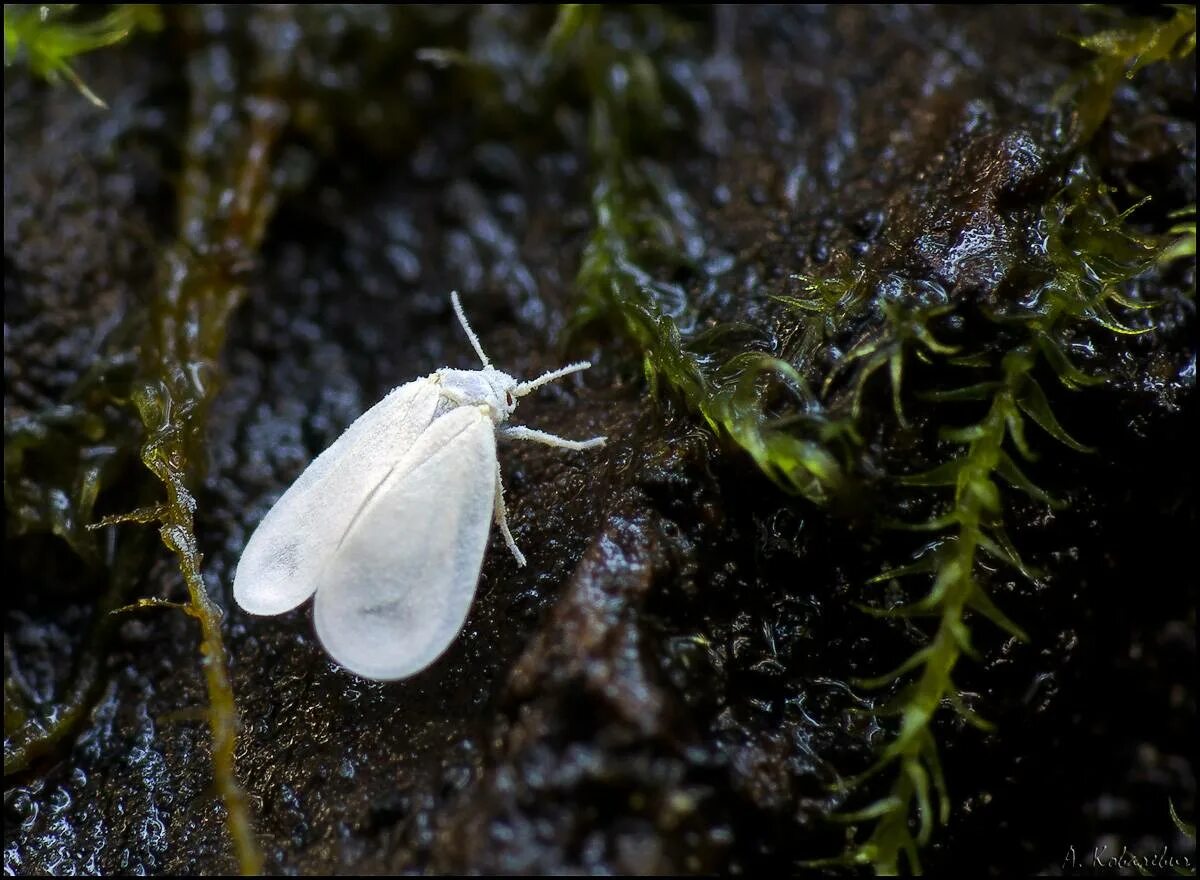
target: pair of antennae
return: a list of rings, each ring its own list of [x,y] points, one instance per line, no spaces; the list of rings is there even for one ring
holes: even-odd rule
[[[590,368],[591,364],[585,361],[576,363],[545,373],[534,379],[519,383],[513,388],[512,393],[518,397],[524,396],[541,386],[568,375]],[[455,313],[470,342],[480,359],[485,369],[492,367],[489,359],[484,352],[478,337],[469,325],[456,290],[450,294]]]

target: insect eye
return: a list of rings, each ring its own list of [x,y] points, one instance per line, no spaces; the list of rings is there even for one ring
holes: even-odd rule
[[[508,406],[511,407],[515,405],[515,401],[511,392],[506,392],[506,401]]]

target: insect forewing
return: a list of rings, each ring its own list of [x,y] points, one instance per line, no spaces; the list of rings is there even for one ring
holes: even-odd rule
[[[330,447],[317,457],[269,511],[250,538],[241,557],[234,579],[234,598],[250,614],[269,615],[283,613],[305,601],[316,589],[320,572],[326,567],[364,500],[389,475],[431,423],[439,400],[438,387],[428,379],[419,379],[397,388],[353,423]]]
[[[428,666],[449,646],[463,625],[474,596],[493,514],[497,466],[494,423],[478,406],[461,406],[436,419],[359,513],[321,576],[314,605],[316,631],[327,652],[341,665],[363,677],[386,680],[407,677]]]

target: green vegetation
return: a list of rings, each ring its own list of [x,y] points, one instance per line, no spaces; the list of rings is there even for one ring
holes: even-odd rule
[[[661,62],[692,39],[687,26],[662,9],[563,5],[538,55],[522,71],[489,65],[467,51],[426,49],[413,59],[458,67],[469,80],[481,113],[502,121],[522,102],[487,98],[502,81],[541,108],[579,94],[585,101],[592,220],[575,282],[581,301],[574,329],[603,320],[632,345],[652,391],[678,400],[779,487],[833,513],[862,480],[870,428],[914,434],[933,466],[878,478],[890,509],[935,509],[923,522],[878,520],[876,527],[922,531],[929,550],[872,581],[916,587],[908,605],[863,604],[872,615],[927,626],[924,644],[890,673],[857,684],[888,692],[879,714],[895,718],[894,733],[844,793],[851,810],[838,818],[863,828],[847,852],[825,863],[868,865],[882,873],[920,870],[920,852],[951,814],[936,725],[953,712],[980,729],[990,726],[959,692],[960,660],[979,659],[974,623],[982,617],[1018,640],[1029,637],[993,600],[992,562],[1036,580],[1007,533],[1013,490],[1044,506],[1061,503],[1023,470],[1049,445],[1034,429],[1081,455],[1089,449],[1059,423],[1050,382],[1076,393],[1106,381],[1073,361],[1072,344],[1100,337],[1115,344],[1149,329],[1153,305],[1132,294],[1130,282],[1158,265],[1195,257],[1195,207],[1174,213],[1166,236],[1136,233],[1088,158],[1087,147],[1108,118],[1119,84],[1153,62],[1177,59],[1195,50],[1195,10],[1179,6],[1170,19],[1136,18],[1077,42],[1096,55],[1062,91],[1062,186],[1030,216],[1042,235],[1020,274],[1023,289],[1003,307],[952,297],[930,279],[856,265],[804,279],[802,294],[763,291],[795,331],[784,347],[762,326],[700,322],[675,275],[704,271],[692,242],[703,237],[698,211],[665,165],[665,144],[695,137],[701,113]],[[358,66],[378,71],[392,89],[397,36],[359,9],[379,42],[354,53],[334,88],[292,81],[291,60],[266,50],[231,93],[221,57],[199,56],[188,72],[191,104],[183,146],[174,242],[160,255],[159,278],[144,312],[130,317],[124,338],[57,408],[5,424],[5,498],[12,534],[48,534],[63,540],[101,582],[97,619],[71,684],[46,722],[16,679],[5,676],[6,776],[55,751],[85,720],[101,682],[105,644],[121,611],[152,607],[181,608],[199,623],[215,778],[242,872],[257,873],[263,864],[234,764],[237,717],[218,607],[204,589],[192,494],[226,331],[245,294],[244,268],[258,254],[284,184],[275,156],[288,124],[330,152],[360,117],[362,140],[392,144],[411,118],[353,112],[358,100],[380,111]],[[161,26],[156,7],[118,6],[91,20],[69,7],[5,7],[6,66],[22,59],[41,77],[67,80],[101,106],[70,66],[71,58]],[[175,558],[189,593],[187,604],[135,596],[151,550],[145,529],[125,530],[112,560],[103,562],[93,525],[152,523]],[[99,501],[136,451],[153,480],[142,485],[142,508],[95,522]],[[824,373],[814,364],[849,329],[856,342]],[[955,318],[983,324],[965,340],[954,335]],[[318,58],[309,73],[333,68]],[[879,797],[854,810],[855,798]]]
[[[1038,458],[1027,428],[1032,424],[1073,451],[1089,450],[1064,430],[1036,376],[1040,368],[1055,376],[1065,389],[1076,391],[1105,380],[1082,371],[1067,356],[1068,345],[1092,327],[1123,336],[1147,330],[1132,325],[1149,305],[1124,296],[1124,285],[1151,267],[1162,251],[1163,242],[1131,232],[1091,170],[1082,164],[1073,171],[1066,187],[1047,204],[1040,222],[1045,234],[1040,271],[1019,314],[990,314],[997,336],[967,358],[948,351],[930,353],[942,359],[942,376],[969,370],[969,385],[916,392],[926,404],[934,406],[941,441],[957,450],[935,468],[897,478],[901,485],[927,491],[949,486],[953,496],[943,511],[928,521],[898,526],[937,534],[938,543],[913,563],[876,577],[875,582],[912,577],[926,578],[931,586],[923,597],[905,606],[869,610],[883,617],[932,618],[935,626],[927,643],[891,674],[859,683],[866,688],[898,688],[883,713],[899,716],[898,732],[858,783],[894,764],[898,770],[889,794],[851,818],[877,821],[868,838],[848,854],[849,861],[871,864],[880,873],[898,873],[904,859],[911,871],[920,872],[919,849],[929,841],[935,822],[948,822],[950,806],[932,729],[936,714],[945,705],[979,728],[991,727],[962,698],[952,675],[963,656],[978,659],[968,615],[979,614],[1023,642],[1029,638],[990,598],[984,556],[1034,580],[1038,574],[1022,560],[1005,530],[1005,494],[1014,489],[1045,505],[1059,504],[1023,472],[1017,461]],[[956,405],[987,406],[981,420],[963,427],[952,427]],[[918,818],[915,834],[909,819]],[[1129,313],[1117,318],[1114,308]]]
[[[6,531],[9,536],[53,535],[63,540],[84,567],[84,578],[98,591],[97,614],[83,642],[69,685],[56,699],[49,718],[16,676],[5,678],[5,777],[24,772],[36,761],[50,756],[84,724],[104,681],[104,662],[116,619],[108,613],[133,597],[147,565],[149,543],[140,534],[115,541],[110,556],[103,553],[92,529],[98,499],[120,480],[139,441],[139,429],[128,411],[129,391],[136,370],[135,339],[141,329],[136,317],[106,340],[106,347],[61,399],[42,411],[6,418],[4,444]],[[155,29],[159,23],[155,7],[117,7],[99,20],[82,23],[72,13],[74,7],[52,6],[27,7],[5,6],[6,66],[26,58],[34,73],[49,78],[68,77],[95,103],[100,103],[76,77],[67,62],[74,55],[119,42],[136,28]]]
[[[591,196],[595,222],[576,282],[584,301],[576,320],[581,324],[602,317],[616,324],[642,353],[646,375],[653,387],[667,386],[718,433],[742,448],[778,486],[823,504],[842,483],[841,465],[830,449],[842,446],[844,427],[823,417],[806,382],[792,365],[753,347],[718,363],[703,351],[712,340],[730,332],[754,333],[753,328],[724,327],[708,337],[701,335],[685,343],[674,321],[660,307],[655,296],[671,292],[645,266],[661,270],[688,263],[679,231],[696,225],[687,200],[664,167],[638,156],[635,138],[655,129],[664,117],[661,78],[646,49],[617,49],[600,34],[601,8],[563,7],[547,45],[557,64],[580,70],[590,98],[589,142],[595,179]],[[781,394],[791,403],[771,406]],[[666,217],[661,213],[667,205],[674,206]],[[654,21],[664,34],[670,28]]]
[[[1081,147],[1089,142],[1109,115],[1114,95],[1123,80],[1132,79],[1136,73],[1153,63],[1186,58],[1196,50],[1196,10],[1194,6],[1171,6],[1175,13],[1165,20],[1151,16],[1135,18],[1125,17],[1115,27],[1082,37],[1075,37],[1074,41],[1097,56],[1064,85],[1058,99],[1072,108],[1071,118],[1062,135],[1065,144],[1072,149]]]
[[[915,399],[945,447],[958,450],[927,472],[896,476],[897,485],[933,497],[945,486],[953,493],[941,512],[926,522],[893,524],[935,534],[939,540],[921,558],[874,580],[927,577],[925,596],[901,608],[869,608],[876,616],[928,619],[935,624],[925,645],[890,674],[859,684],[896,691],[880,713],[898,716],[898,730],[869,769],[852,780],[852,789],[891,768],[896,778],[885,796],[841,819],[873,824],[868,835],[841,857],[812,864],[868,864],[881,874],[920,869],[919,852],[951,810],[933,725],[945,705],[979,728],[990,726],[961,697],[953,673],[963,656],[977,658],[969,616],[980,615],[1022,641],[1028,636],[990,599],[987,557],[1033,580],[1038,574],[1021,559],[1005,528],[1006,493],[1014,489],[1045,505],[1059,503],[1025,474],[1017,461],[1037,458],[1036,444],[1027,435],[1031,423],[1073,451],[1088,451],[1062,427],[1037,376],[1046,371],[1071,391],[1105,381],[1080,369],[1067,354],[1070,343],[1093,328],[1125,337],[1150,329],[1140,317],[1150,305],[1125,294],[1126,284],[1158,262],[1194,254],[1194,221],[1173,227],[1174,240],[1134,233],[1085,159],[1075,163],[1063,187],[1041,211],[1042,246],[1018,309],[986,314],[994,333],[969,352],[940,341],[934,329],[973,304],[951,301],[925,278],[877,278],[867,271],[806,281],[807,296],[775,295],[798,312],[800,333],[795,363],[751,349],[719,361],[704,353],[704,335],[685,339],[659,302],[680,299],[656,279],[687,260],[680,233],[695,223],[666,171],[639,154],[631,133],[661,117],[662,87],[649,51],[613,49],[599,29],[599,9],[563,8],[549,43],[553,51],[581,71],[589,93],[594,225],[577,281],[584,303],[581,321],[603,316],[620,328],[642,353],[648,380],[671,388],[719,434],[731,438],[777,485],[825,505],[843,492],[860,450],[866,396],[875,376],[887,375],[896,425],[909,428],[905,401]],[[1117,83],[1153,61],[1176,58],[1194,48],[1194,10],[1180,9],[1169,22],[1140,20],[1081,42],[1102,55],[1075,83],[1073,121],[1065,148],[1075,150],[1092,137],[1107,114]],[[876,309],[884,324],[847,353],[814,395],[804,376],[812,356],[843,328],[858,326]],[[935,368],[922,373],[943,378],[967,372],[971,379],[956,387],[906,387],[906,363],[914,357]],[[959,406],[985,407],[982,418],[964,427],[950,428]],[[781,412],[766,377],[775,377],[790,390],[794,403]],[[851,389],[848,406],[828,393],[840,385]]]
[[[720,435],[728,436],[752,457],[765,474],[783,488],[823,503],[841,484],[841,469],[836,457],[824,447],[835,440],[840,427],[824,419],[815,407],[815,399],[801,375],[788,362],[755,350],[747,351],[717,365],[685,347],[675,323],[659,309],[653,297],[654,283],[640,268],[631,243],[643,238],[631,225],[625,199],[633,174],[628,168],[603,176],[592,198],[597,218],[596,230],[587,246],[577,282],[591,309],[582,313],[585,320],[601,313],[616,318],[643,352],[646,374],[653,387],[661,381],[675,391]],[[785,385],[794,400],[791,417],[770,414],[766,407],[773,379]],[[804,420],[816,440],[797,434],[794,424]]]
[[[1176,221],[1168,231],[1168,235],[1179,236],[1174,242],[1167,246],[1160,256],[1160,261],[1166,263],[1177,260],[1190,259],[1194,262],[1196,255],[1196,205],[1173,212],[1169,216]]]
[[[215,788],[224,803],[240,869],[246,874],[258,874],[263,863],[234,766],[237,716],[221,629],[223,615],[203,584],[193,521],[196,502],[188,487],[203,456],[205,413],[219,385],[214,379],[229,319],[246,292],[240,265],[259,248],[281,184],[269,160],[285,120],[269,91],[262,93],[251,118],[223,126],[218,135],[228,148],[215,164],[208,140],[214,107],[208,98],[223,72],[213,67],[222,59],[210,58],[194,68],[192,111],[179,199],[178,241],[161,256],[159,280],[147,312],[126,316],[128,335],[136,332],[140,338],[126,341],[138,357],[121,356],[118,382],[100,383],[95,375],[86,376],[81,393],[99,386],[108,402],[134,405],[142,426],[140,442],[124,434],[124,449],[140,445],[141,460],[166,491],[166,498],[129,513],[88,523],[105,471],[83,470],[75,505],[59,505],[72,513],[55,520],[24,519],[22,529],[47,528],[66,539],[85,559],[94,556],[79,527],[97,528],[122,522],[158,523],[161,541],[175,554],[190,597],[183,609],[200,623],[202,666],[208,692]],[[104,643],[136,580],[126,565],[112,568],[112,584],[99,605],[101,616],[65,703],[49,725],[31,718],[6,750],[5,775],[24,769],[32,758],[49,753],[75,729],[94,698]],[[6,427],[6,473],[22,469],[28,444],[22,439],[38,432],[11,433]],[[85,410],[77,415],[92,442],[103,436],[104,428]],[[120,546],[145,549],[145,542],[126,539]],[[22,499],[10,496],[5,488],[10,511]]]
[[[221,126],[216,133],[225,147],[215,162],[211,144],[215,93],[223,87],[222,58],[209,52],[194,68],[193,93],[177,221],[178,239],[162,256],[159,284],[150,308],[147,336],[142,340],[140,372],[130,395],[145,430],[140,459],[166,491],[166,501],[128,514],[104,519],[100,524],[157,522],[162,543],[175,554],[188,591],[187,613],[197,620],[201,628],[200,651],[209,700],[207,716],[211,732],[215,788],[224,803],[240,869],[245,874],[258,874],[262,867],[262,855],[256,841],[246,800],[235,773],[237,715],[221,628],[223,614],[206,589],[201,574],[202,559],[194,529],[195,500],[189,488],[204,457],[206,412],[218,388],[218,364],[230,319],[246,294],[244,261],[259,250],[283,183],[271,160],[287,119],[276,91],[280,88],[278,59],[263,58],[264,68],[276,72],[258,84],[250,111],[234,123]]]
[[[79,15],[78,4],[22,5],[12,4],[4,7],[5,67],[21,59],[28,64],[34,73],[53,83],[65,79],[72,83],[82,95],[98,107],[104,108],[106,103],[88,87],[71,67],[70,61],[77,56],[119,43],[138,30],[156,32],[162,28],[161,16],[156,5],[138,4],[116,5],[98,19]]]

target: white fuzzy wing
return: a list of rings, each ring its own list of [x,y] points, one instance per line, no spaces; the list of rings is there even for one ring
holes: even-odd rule
[[[233,589],[235,601],[246,611],[258,615],[277,615],[298,606],[315,592],[320,572],[326,567],[359,509],[425,432],[433,420],[439,399],[438,385],[426,378],[398,387],[360,417],[302,473],[265,516],[248,541],[237,566]]]
[[[451,644],[463,625],[475,594],[493,512],[497,462],[493,421],[476,406],[461,406],[436,419],[361,512],[321,576],[314,604],[316,633],[326,650],[338,663],[362,677],[385,680],[408,677],[427,667]]]

